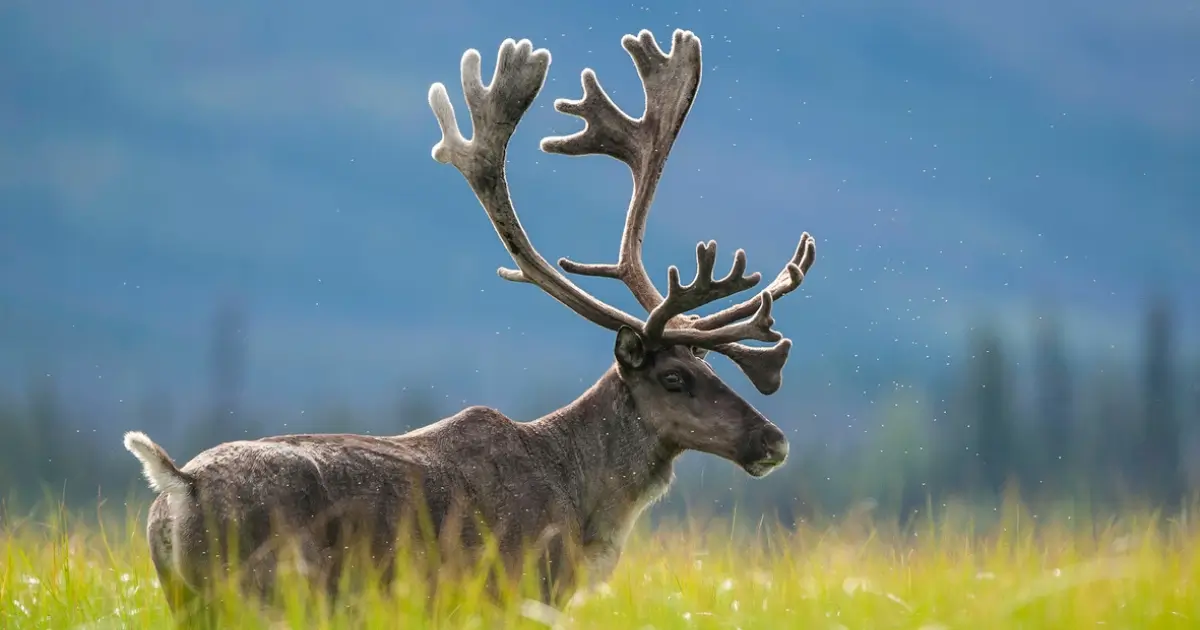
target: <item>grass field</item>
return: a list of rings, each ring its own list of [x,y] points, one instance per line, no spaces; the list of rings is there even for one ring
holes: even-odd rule
[[[559,613],[516,600],[507,606],[491,605],[474,582],[441,594],[431,610],[408,582],[397,583],[392,599],[368,594],[327,615],[308,615],[304,593],[293,593],[285,610],[269,620],[229,597],[224,628],[547,628],[847,628],[985,629],[990,628],[1200,628],[1200,563],[1195,554],[1200,537],[1186,518],[1161,520],[1133,515],[1105,523],[1085,523],[1073,518],[1047,524],[1016,507],[1008,507],[982,532],[961,518],[919,523],[906,532],[858,519],[788,532],[760,525],[735,535],[729,522],[692,523],[636,534],[611,582]],[[120,526],[75,523],[68,518],[9,520],[0,537],[0,628],[167,628],[171,622],[143,540],[142,515],[133,514]]]

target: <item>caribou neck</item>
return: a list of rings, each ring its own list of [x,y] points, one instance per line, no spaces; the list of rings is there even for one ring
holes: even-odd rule
[[[623,529],[650,503],[664,493],[673,479],[673,464],[681,451],[661,439],[650,424],[643,420],[627,387],[620,377],[614,364],[595,384],[573,402],[528,424],[532,430],[544,437],[562,465],[570,467],[565,471],[589,529],[612,527]]]

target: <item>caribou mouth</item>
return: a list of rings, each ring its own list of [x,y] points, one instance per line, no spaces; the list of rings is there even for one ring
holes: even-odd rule
[[[783,458],[776,458],[760,460],[743,465],[744,471],[753,477],[758,478],[764,477],[783,465],[787,457]]]

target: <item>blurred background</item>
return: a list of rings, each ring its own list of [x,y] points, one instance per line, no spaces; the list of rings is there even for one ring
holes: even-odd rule
[[[776,514],[786,522],[835,515],[865,504],[888,516],[908,516],[954,500],[987,511],[1007,486],[1041,509],[1105,511],[1135,501],[1174,506],[1200,484],[1200,176],[1200,6],[1188,1],[1072,0],[965,3],[950,0],[720,3],[382,2],[211,5],[199,2],[13,0],[0,7],[0,489],[12,506],[52,494],[81,509],[150,498],[119,438],[126,429],[144,429],[182,462],[220,441],[288,432],[400,433],[476,403],[496,407],[518,420],[532,419],[574,399],[610,365],[613,338],[533,288],[496,278],[508,257],[460,173],[429,157],[441,134],[425,100],[431,82],[445,82],[464,120],[458,70],[463,50],[479,48],[488,77],[503,38],[528,38],[554,55],[546,87],[512,140],[509,173],[515,202],[533,241],[549,260],[615,261],[631,180],[616,160],[543,155],[538,139],[579,129],[580,121],[553,111],[554,98],[580,96],[579,72],[588,66],[627,113],[642,113],[641,89],[620,37],[648,27],[665,48],[677,26],[703,39],[705,67],[699,96],[670,159],[649,221],[646,262],[662,288],[669,263],[691,278],[697,241],[717,239],[723,273],[738,247],[770,281],[808,230],[817,238],[819,257],[802,289],[776,304],[777,327],[796,342],[781,391],[764,398],[722,357],[713,358],[719,373],[786,430],[794,444],[788,465],[763,481],[750,481],[729,463],[695,453],[684,456],[675,493],[654,514]],[[613,280],[582,279],[599,296],[636,313],[636,302]]]

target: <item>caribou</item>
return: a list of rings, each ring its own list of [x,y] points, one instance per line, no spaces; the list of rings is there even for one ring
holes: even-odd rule
[[[450,551],[477,560],[487,548],[510,576],[533,572],[542,601],[555,606],[580,589],[609,578],[637,518],[672,485],[674,463],[684,451],[701,451],[729,460],[755,478],[766,475],[786,462],[789,444],[784,432],[729,387],[707,363],[711,351],[731,359],[762,395],[778,391],[792,342],[774,329],[773,304],[799,287],[815,259],[815,240],[805,231],[795,252],[774,281],[749,298],[702,317],[691,312],[756,287],[762,274],[746,274],[746,252],[737,250],[727,277],[715,278],[716,242],[697,244],[695,280],[682,285],[678,268],[669,266],[665,296],[654,285],[641,259],[646,221],[666,161],[702,81],[701,42],[691,31],[675,30],[669,54],[663,52],[650,31],[621,39],[643,84],[646,108],[641,118],[631,118],[610,99],[589,67],[581,73],[582,99],[556,99],[555,110],[584,120],[581,132],[541,140],[541,151],[568,156],[606,155],[626,163],[632,174],[632,193],[616,262],[603,264],[560,259],[556,270],[534,247],[515,212],[505,173],[509,139],[544,85],[552,57],[526,40],[502,42],[491,83],[483,85],[478,51],[467,49],[461,60],[461,81],[473,128],[470,140],[462,135],[444,84],[432,84],[427,98],[443,135],[431,157],[461,171],[516,266],[496,270],[504,280],[535,286],[583,318],[615,334],[614,360],[597,381],[574,401],[540,418],[518,423],[493,408],[474,406],[412,432],[390,437],[344,434],[286,435],[222,443],[199,454],[181,467],[143,432],[125,433],[124,446],[139,460],[151,488],[159,493],[149,509],[146,533],[153,563],[176,618],[211,595],[212,581],[238,567],[236,588],[250,596],[269,596],[284,562],[284,539],[294,565],[320,591],[334,597],[339,575],[358,567],[347,549],[355,542],[368,551],[361,560],[385,579],[395,575],[401,549],[442,549],[430,566],[449,562]],[[566,274],[621,280],[648,314],[642,319],[605,303],[572,282]],[[525,563],[532,548],[538,561]]]

